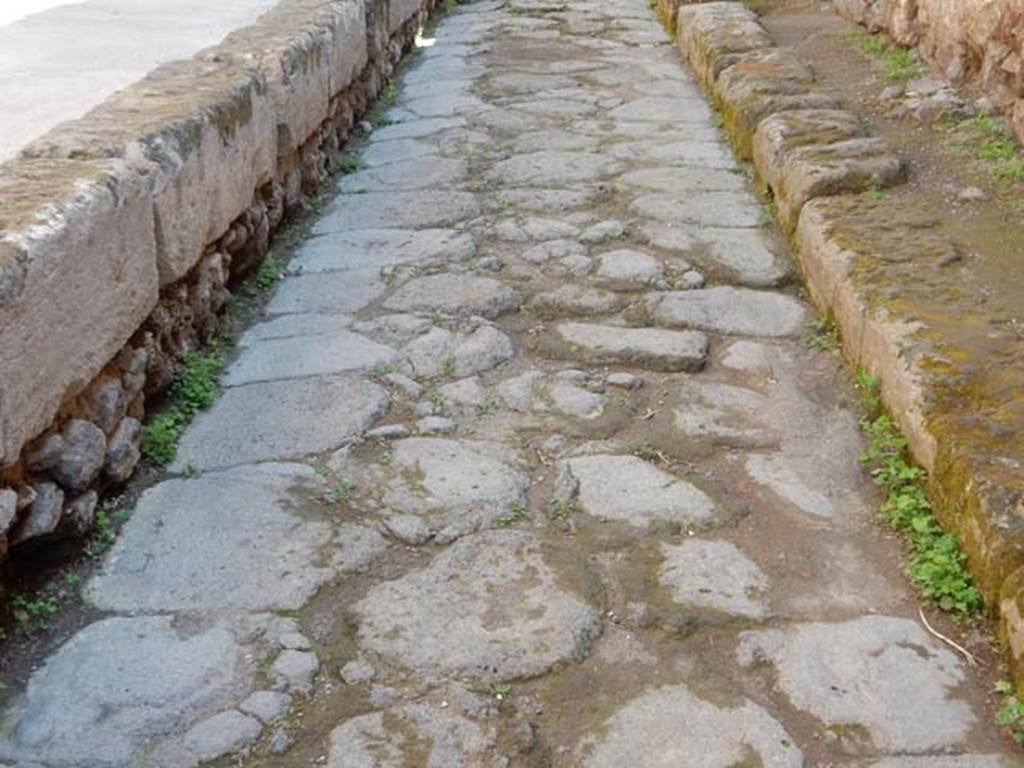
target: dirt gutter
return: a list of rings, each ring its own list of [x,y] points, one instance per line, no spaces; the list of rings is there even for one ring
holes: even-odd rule
[[[969,557],[969,567],[988,604],[995,610],[1017,679],[1024,677],[1024,342],[1016,325],[1011,292],[992,291],[981,296],[944,265],[963,259],[968,250],[923,201],[901,191],[906,169],[884,141],[872,135],[861,116],[845,108],[842,97],[821,87],[811,67],[774,41],[753,12],[735,1],[658,7],[675,32],[679,48],[719,107],[738,156],[753,162],[761,189],[776,203],[779,227],[788,235],[815,303],[837,321],[846,358],[880,378],[883,399],[908,438],[913,455],[930,473],[930,496],[941,525],[957,535]]]

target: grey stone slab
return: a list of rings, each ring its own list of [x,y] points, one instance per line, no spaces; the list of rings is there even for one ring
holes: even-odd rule
[[[301,273],[316,273],[332,271],[359,271],[406,263],[439,261],[461,261],[471,258],[476,252],[475,242],[470,234],[451,229],[364,229],[348,232],[337,232],[314,225],[314,235],[323,235],[308,240],[300,246],[290,266]]]
[[[876,750],[886,753],[918,753],[955,750],[963,744],[977,720],[968,702],[958,697],[957,688],[966,678],[958,656],[925,632],[915,620],[883,616],[868,616],[843,622],[798,624],[787,628],[743,632],[736,655],[743,666],[763,661],[774,665],[778,685],[795,707],[808,713],[850,741],[843,744],[846,750]]]
[[[706,102],[702,99],[694,99],[655,97],[643,97],[617,107],[609,113],[612,118],[623,120],[668,122],[673,123],[695,122],[703,124],[712,122],[712,114]],[[658,35],[662,34],[661,30],[657,30]]]
[[[454,675],[501,680],[540,675],[558,664],[581,659],[600,630],[601,620],[596,611],[562,586],[541,552],[539,540],[525,531],[495,530],[464,537],[435,557],[428,567],[374,587],[353,608],[359,622],[357,638],[360,645],[422,676]]]
[[[287,694],[276,691],[263,690],[254,692],[239,705],[239,709],[243,712],[257,718],[265,724],[270,724],[287,713],[291,705],[291,697]]]
[[[321,313],[340,314],[354,313],[379,297],[387,289],[377,267],[371,267],[366,269],[331,273],[289,276],[279,284],[267,306],[268,314],[309,313]]]
[[[331,205],[321,221],[321,232],[365,229],[446,227],[478,216],[479,206],[475,196],[467,192],[447,190],[419,190],[415,191],[374,192],[340,195]]]
[[[544,392],[554,408],[564,415],[585,419],[593,419],[598,417],[602,414],[607,403],[607,396],[597,393],[564,381],[555,381],[545,387]]]
[[[209,410],[200,414],[182,438],[172,471],[180,472],[190,465],[205,470],[258,462],[298,458],[338,447],[362,432],[385,411],[389,401],[386,391],[379,386],[350,375],[309,377],[301,380],[258,383],[229,388]]]
[[[793,265],[781,244],[763,229],[739,228],[702,227],[687,224],[661,224],[643,225],[642,231],[649,244],[670,250],[678,251],[702,265],[723,269],[739,283],[752,287],[770,287],[784,282],[793,275]]]
[[[699,698],[684,686],[676,685],[650,689],[624,705],[602,725],[600,732],[587,736],[576,750],[582,765],[588,768],[622,768],[626,766],[643,766],[647,768],[719,768],[749,764],[786,768],[800,768],[804,765],[802,754],[782,725],[763,708],[746,699],[738,698],[736,705],[718,705]]]
[[[613,284],[632,284],[639,287],[657,282],[664,276],[664,265],[658,258],[643,252],[626,249],[618,249],[598,255],[595,275],[604,281]]]
[[[435,147],[430,143],[412,138],[406,138],[387,141],[371,141],[358,155],[360,166],[371,169],[416,159],[422,159],[428,162],[438,160]]]
[[[351,317],[344,315],[318,314],[295,314],[281,316],[257,323],[246,330],[240,343],[249,343],[265,340],[279,340],[323,335],[328,336],[346,331],[352,323]]]
[[[375,192],[393,190],[404,191],[408,190],[454,188],[465,179],[467,170],[465,160],[446,158],[431,155],[367,169],[343,176],[338,182],[337,189],[343,193]],[[400,143],[396,141],[383,142],[382,146]]]
[[[857,768],[1021,768],[1024,764],[1024,758],[1010,755],[988,754],[969,755],[913,756],[887,757],[874,761],[869,761],[857,764]]]
[[[674,476],[635,456],[605,454],[566,459],[563,472],[567,471],[571,482],[578,483],[578,497],[580,505],[586,513],[599,518],[624,521],[639,526],[646,526],[658,521],[681,524],[685,526],[706,523],[715,515],[715,503],[702,491],[691,484]]]
[[[744,192],[746,181],[742,175],[726,170],[704,167],[696,163],[688,167],[667,167],[645,168],[625,173],[617,179],[616,184],[620,187],[670,193],[702,193],[715,191]]]
[[[515,311],[519,306],[519,297],[516,291],[498,280],[470,275],[442,273],[412,279],[401,286],[385,301],[385,308],[401,312],[429,312],[438,311],[449,314],[467,314],[493,318],[508,312]]]
[[[525,505],[530,484],[529,474],[524,463],[514,450],[502,444],[492,442],[423,437],[395,441],[391,457],[392,479],[386,482],[382,499],[389,509],[424,517],[437,541],[446,542],[481,528],[496,525],[502,519],[510,515],[514,507]]]
[[[43,761],[49,765],[88,768],[123,766],[142,763],[150,748],[173,732],[212,713],[247,688],[251,675],[242,658],[243,649],[228,630],[220,626],[192,633],[175,627],[171,616],[113,617],[91,624],[70,638],[30,679],[23,703],[8,711],[5,721],[10,729],[0,747],[0,759]]]
[[[567,283],[552,290],[535,294],[527,305],[532,312],[543,315],[582,316],[609,314],[618,309],[622,300],[616,293],[607,290],[586,288],[572,283]]]
[[[328,523],[304,520],[293,511],[317,486],[314,471],[303,464],[264,464],[205,474],[195,479],[169,479],[146,491],[105,562],[102,572],[87,584],[86,599],[103,610],[150,612],[179,611],[296,610],[320,587],[335,574],[332,568],[320,566],[321,550],[331,542],[332,532]]]
[[[701,369],[706,358],[708,341],[704,334],[697,332],[668,331],[655,328],[629,328],[572,322],[558,324],[555,329],[558,338],[575,350],[579,359],[594,363],[633,364],[657,370],[674,371],[689,371]]]
[[[796,299],[783,294],[726,286],[717,286],[705,289],[652,295],[647,299],[656,323],[673,327],[687,327],[728,334],[773,337],[793,336],[801,332],[809,317],[806,307]]]
[[[508,185],[548,185],[556,187],[579,182],[596,181],[621,171],[622,165],[613,158],[601,154],[585,152],[564,152],[548,150],[514,156],[496,163],[488,175],[494,180]]]
[[[465,119],[448,117],[444,118],[422,118],[403,121],[374,129],[372,135],[374,142],[428,137],[449,129],[463,127],[466,123]],[[459,64],[454,68],[459,71],[464,71],[464,65]],[[414,73],[410,72],[405,75],[406,81]]]
[[[220,713],[192,727],[183,737],[181,745],[199,761],[210,761],[222,756],[234,753],[252,744],[259,736],[262,730],[260,723],[253,718],[232,710]]]
[[[769,586],[768,576],[738,547],[728,541],[693,538],[676,545],[662,544],[663,560],[659,570],[659,582],[667,588],[673,600],[681,605],[713,609],[728,614],[757,619],[766,616],[766,608],[762,596]]]
[[[691,224],[703,227],[757,227],[762,218],[762,209],[750,194],[745,192],[708,192],[686,197],[674,194],[652,193],[638,197],[629,205],[637,215],[670,224]]]
[[[327,768],[403,768],[410,765],[418,765],[424,768],[472,768],[495,763],[485,762],[495,742],[493,730],[483,728],[472,721],[449,710],[427,705],[413,704],[351,718],[331,732]]]
[[[341,330],[313,335],[276,338],[252,339],[247,333],[242,337],[240,354],[225,371],[223,382],[228,387],[257,382],[291,379],[369,369],[376,365],[399,363],[403,359],[397,351],[349,330]],[[268,322],[265,326],[291,320],[294,316],[288,316]],[[273,332],[263,328],[262,333]]]
[[[678,400],[673,412],[675,429],[688,438],[709,440],[713,442],[740,447],[759,447],[770,446],[779,440],[779,434],[764,422],[769,405],[768,399],[759,393],[750,389],[713,381],[686,381],[680,387]]]

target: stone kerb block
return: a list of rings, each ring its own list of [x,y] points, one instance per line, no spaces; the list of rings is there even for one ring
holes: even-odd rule
[[[291,155],[329,118],[331,99],[351,85],[361,73],[368,61],[367,18],[366,8],[361,0],[285,0],[266,13],[253,25],[230,34],[219,44],[199,54],[200,58],[228,61],[241,67],[254,67],[263,75],[276,119],[277,153],[280,158]]]
[[[721,72],[736,61],[740,55],[775,45],[753,12],[738,2],[711,2],[681,6],[677,13],[676,22],[678,46],[706,87],[711,88]]]
[[[154,229],[161,287],[180,279],[196,264],[205,246],[224,234],[232,222],[252,204],[254,191],[274,178],[276,163],[276,116],[263,79],[255,72],[216,62],[192,60],[164,64],[138,82],[118,92],[79,120],[68,122],[26,147],[25,157],[76,158],[124,157],[146,180],[154,209],[150,227]]]
[[[0,467],[15,463],[24,443],[49,426],[64,401],[79,392],[125,344],[156,304],[159,288],[153,202],[148,182],[121,160],[36,159],[12,161],[0,167]]]

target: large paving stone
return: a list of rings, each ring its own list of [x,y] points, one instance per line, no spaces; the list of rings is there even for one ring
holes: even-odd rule
[[[680,388],[678,404],[674,410],[674,427],[688,438],[705,439],[718,443],[743,447],[769,446],[779,438],[762,421],[768,406],[768,399],[753,390],[728,384],[709,381],[685,381]]]
[[[291,314],[262,324],[255,334],[247,332],[240,341],[241,353],[226,370],[223,381],[227,387],[256,382],[298,378],[368,369],[375,365],[399,363],[401,356],[397,351],[348,330],[338,330],[307,335],[267,336],[276,332],[271,326],[281,326],[280,334],[296,327],[295,319],[302,316]]]
[[[87,626],[68,641],[30,679],[23,703],[7,713],[7,737],[0,744],[0,759],[12,759],[19,765],[34,765],[40,762],[55,766],[83,768],[143,765],[150,749],[179,728],[220,708],[247,688],[251,674],[242,659],[243,649],[228,630],[218,627],[195,632],[176,627],[171,616],[112,617]]]
[[[580,359],[587,362],[614,364],[634,364],[655,370],[672,371],[694,371],[703,367],[707,354],[708,339],[703,333],[672,331],[653,328],[628,328],[573,322],[559,324],[555,329],[557,337],[574,349]]]
[[[957,755],[886,757],[878,760],[863,763],[864,768],[1021,768],[1024,764],[1024,758],[1008,755],[989,754],[985,755]]]
[[[563,587],[542,555],[538,540],[526,531],[486,531],[462,539],[437,556],[427,568],[373,587],[354,609],[359,620],[358,639],[361,646],[421,675],[451,675],[502,680],[540,675],[561,662],[581,660],[600,631],[601,621],[596,611]]]
[[[432,438],[411,438],[395,442],[390,461],[396,477],[385,487],[383,502],[390,509],[422,517],[437,541],[446,542],[482,527],[492,526],[511,513],[513,506],[526,504],[530,482],[526,466],[513,449],[499,443]]]
[[[641,228],[649,244],[681,253],[691,260],[706,267],[723,269],[734,281],[750,287],[769,287],[784,282],[792,273],[792,264],[779,245],[763,229],[743,228],[717,228],[688,225],[650,224]]]
[[[774,666],[778,685],[795,707],[806,712],[841,734],[851,734],[851,741],[842,743],[847,751],[876,750],[886,753],[916,753],[951,750],[960,747],[977,720],[966,700],[956,698],[956,690],[965,677],[959,658],[927,634],[914,620],[882,616],[869,616],[844,622],[799,624],[788,628],[743,632],[737,651],[738,662],[746,666],[762,660]]]
[[[402,312],[424,311],[429,312],[438,311],[449,314],[469,314],[492,318],[518,309],[520,299],[516,291],[498,280],[470,275],[443,273],[412,279],[397,289],[385,302],[386,308]]]
[[[553,187],[559,187],[569,183],[588,181],[595,181],[620,171],[622,167],[615,159],[600,154],[584,152],[566,152],[547,150],[512,157],[495,164],[489,175],[493,180],[512,185],[549,185]]]
[[[375,192],[394,190],[406,191],[410,190],[452,188],[461,182],[466,176],[466,164],[464,160],[437,157],[432,155],[428,156],[368,169],[344,176],[338,183],[338,190],[343,193],[352,193]],[[384,142],[382,146],[399,142]]]
[[[292,511],[315,489],[315,472],[303,464],[264,464],[205,474],[195,479],[170,479],[146,490],[100,572],[88,585],[85,596],[102,610],[153,612],[177,611],[296,610],[324,583],[334,575],[333,569],[320,564],[323,549],[332,541],[329,524],[301,518]]]
[[[515,356],[515,348],[510,338],[494,326],[483,325],[469,333],[453,332],[441,327],[435,327],[411,341],[403,350],[417,375],[431,377],[450,372],[460,377],[489,370]]]
[[[474,217],[479,214],[479,206],[474,195],[466,192],[446,190],[421,190],[417,191],[404,191],[372,192],[342,195],[338,197],[320,222],[319,232],[331,232],[364,229],[397,228],[441,227],[449,226]]]
[[[677,123],[693,122],[708,124],[712,119],[710,110],[705,100],[661,97],[643,97],[617,107],[609,113],[612,118],[623,120],[651,121]]]
[[[766,711],[749,700],[741,699],[733,706],[719,706],[698,697],[681,684],[651,689],[626,704],[604,723],[600,733],[586,738],[578,750],[582,765],[588,768],[623,768],[628,765],[648,768],[723,768],[727,766],[756,765],[777,768],[802,768],[803,755],[784,728]]]
[[[598,518],[623,521],[642,527],[658,521],[690,525],[705,523],[714,516],[715,506],[711,499],[696,487],[670,474],[635,456],[625,455],[596,455],[569,459],[564,463],[570,478],[578,482],[578,500],[584,512]]]
[[[358,270],[290,276],[281,282],[276,289],[267,306],[270,315],[320,313],[337,314],[354,313],[379,297],[387,288],[376,266]]]
[[[669,224],[691,224],[706,227],[757,227],[762,215],[762,209],[748,192],[710,192],[684,197],[673,194],[654,193],[640,196],[631,203],[631,207],[638,215]]]
[[[494,734],[468,719],[448,710],[426,705],[406,705],[394,709],[362,715],[347,721],[331,732],[327,768],[403,768],[414,765],[430,768],[472,768],[489,764],[484,761],[494,745]]]
[[[648,300],[655,322],[674,327],[689,327],[729,334],[775,337],[792,336],[800,332],[808,318],[806,307],[794,298],[781,294],[727,286],[718,286],[705,289],[652,295]]]
[[[386,410],[389,400],[386,390],[377,385],[352,375],[314,377],[298,380],[258,383],[229,388],[208,411],[201,413],[182,438],[172,470],[180,472],[190,465],[205,470],[258,462],[298,458],[338,447],[363,431]]]
[[[360,270],[413,262],[462,261],[471,258],[477,250],[472,235],[452,229],[427,228],[418,230],[406,229],[365,229],[346,232],[333,232],[307,240],[298,250],[290,265],[294,270],[304,273]],[[313,232],[317,235],[317,225]]]
[[[715,609],[724,613],[751,618],[761,618],[767,613],[761,595],[768,587],[768,578],[760,568],[736,545],[726,541],[693,538],[676,545],[662,544],[663,561],[659,571],[659,581],[669,592],[673,600],[681,605]]]

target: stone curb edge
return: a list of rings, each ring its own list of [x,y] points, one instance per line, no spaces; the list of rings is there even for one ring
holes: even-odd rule
[[[146,394],[158,391],[169,381],[179,357],[208,335],[228,294],[227,283],[253,270],[267,252],[272,231],[306,210],[306,197],[342,166],[343,144],[370,103],[378,96],[436,0],[282,0],[255,21],[188,59],[166,63],[79,118],[56,127],[0,167],[0,557],[8,541],[55,534],[66,526],[69,509],[78,511],[80,529],[90,526],[98,483],[123,481],[135,466]],[[56,468],[58,443],[100,460],[75,463],[75,478]],[[49,501],[32,526],[26,522],[41,495]]]
[[[924,323],[912,303],[899,301],[911,275],[895,265],[893,254],[907,251],[940,258],[953,245],[939,222],[900,200],[886,203],[895,210],[883,221],[875,224],[864,191],[902,184],[903,168],[880,139],[871,136],[854,113],[845,110],[841,98],[816,86],[813,70],[786,49],[777,47],[754,13],[739,2],[687,3],[675,9],[659,2],[662,19],[675,33],[678,47],[716,103],[738,156],[753,163],[760,187],[776,204],[779,225],[789,237],[814,302],[837,321],[845,355],[854,367],[863,367],[880,378],[882,398],[908,439],[913,456],[930,472],[930,493],[938,520],[958,537],[968,555],[968,565],[988,604],[995,609],[1017,680],[1024,678],[1024,453],[1014,439],[1000,439],[997,413],[1014,390],[994,392],[979,411],[967,414],[949,384],[971,370],[971,353],[930,316]],[[953,300],[945,310],[949,327],[974,318],[957,316],[959,309]],[[886,282],[897,289],[888,295],[878,287]]]

